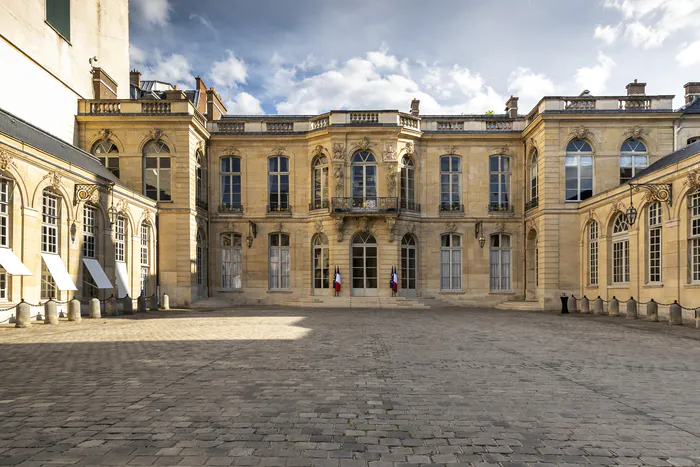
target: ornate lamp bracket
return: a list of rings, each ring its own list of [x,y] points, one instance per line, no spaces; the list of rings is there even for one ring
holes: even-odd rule
[[[639,192],[643,190],[646,192],[646,199],[649,201],[655,201],[667,203],[672,206],[672,184],[635,184],[629,183],[631,192]]]

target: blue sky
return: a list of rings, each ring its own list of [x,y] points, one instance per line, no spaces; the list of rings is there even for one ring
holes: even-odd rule
[[[142,71],[144,79],[158,79],[192,89],[197,74],[221,93],[230,114],[311,114],[346,108],[408,110],[411,98],[421,99],[421,113],[480,113],[491,109],[500,114],[509,95],[520,96],[520,113],[526,113],[544,95],[577,95],[586,88],[594,94],[624,95],[625,85],[635,78],[648,83],[647,94],[676,94],[675,106],[682,105],[683,83],[700,80],[700,0],[497,0],[488,2],[468,0],[324,0],[234,0],[130,0],[131,67]]]

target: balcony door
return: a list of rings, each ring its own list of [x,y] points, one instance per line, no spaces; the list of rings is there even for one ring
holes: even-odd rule
[[[399,283],[400,287],[399,292],[401,296],[414,297],[417,295],[416,289],[417,277],[417,251],[416,238],[409,233],[404,236],[401,243],[401,263]]]
[[[375,239],[370,233],[359,233],[353,238],[351,254],[352,274],[352,285],[351,296],[377,296],[378,280],[378,265],[377,244]]]
[[[376,208],[376,191],[377,169],[375,156],[371,152],[365,151],[359,151],[353,155],[351,164],[352,182],[352,207],[361,209],[372,208]]]

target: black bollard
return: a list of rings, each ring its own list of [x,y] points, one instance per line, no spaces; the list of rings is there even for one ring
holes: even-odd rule
[[[568,305],[568,298],[565,293],[561,296],[562,308],[561,314],[569,314]]]

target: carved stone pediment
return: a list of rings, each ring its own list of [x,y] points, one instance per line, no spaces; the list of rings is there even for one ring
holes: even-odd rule
[[[286,155],[286,148],[284,147],[277,147],[272,150],[271,153],[274,156],[282,156]]]
[[[346,153],[347,153],[345,145],[341,143],[333,143],[333,160],[336,161],[344,161],[346,158]]]
[[[352,147],[356,151],[367,151],[373,148],[376,144],[370,141],[368,137],[363,137]]]
[[[223,155],[228,156],[239,156],[240,152],[238,148],[228,146],[230,147],[224,147],[222,151]]]
[[[459,148],[456,146],[449,146],[451,147],[446,147],[442,150],[444,150],[444,154],[449,155],[455,155],[459,152]]]
[[[592,132],[587,127],[583,126],[574,127],[570,135],[571,136],[577,139],[584,139],[591,138],[592,136]]]
[[[382,161],[387,162],[392,162],[397,160],[398,156],[396,152],[396,147],[388,142],[384,147],[382,151]]]
[[[445,231],[449,233],[456,233],[457,231],[457,224],[454,222],[447,222],[446,225]]]
[[[49,184],[49,186],[53,188],[54,189],[59,189],[61,186],[62,182],[62,178],[61,174],[57,171],[53,171],[48,173],[41,179],[44,180],[48,180]]]
[[[5,171],[11,166],[15,166],[14,158],[12,154],[8,151],[0,148],[0,170]]]

